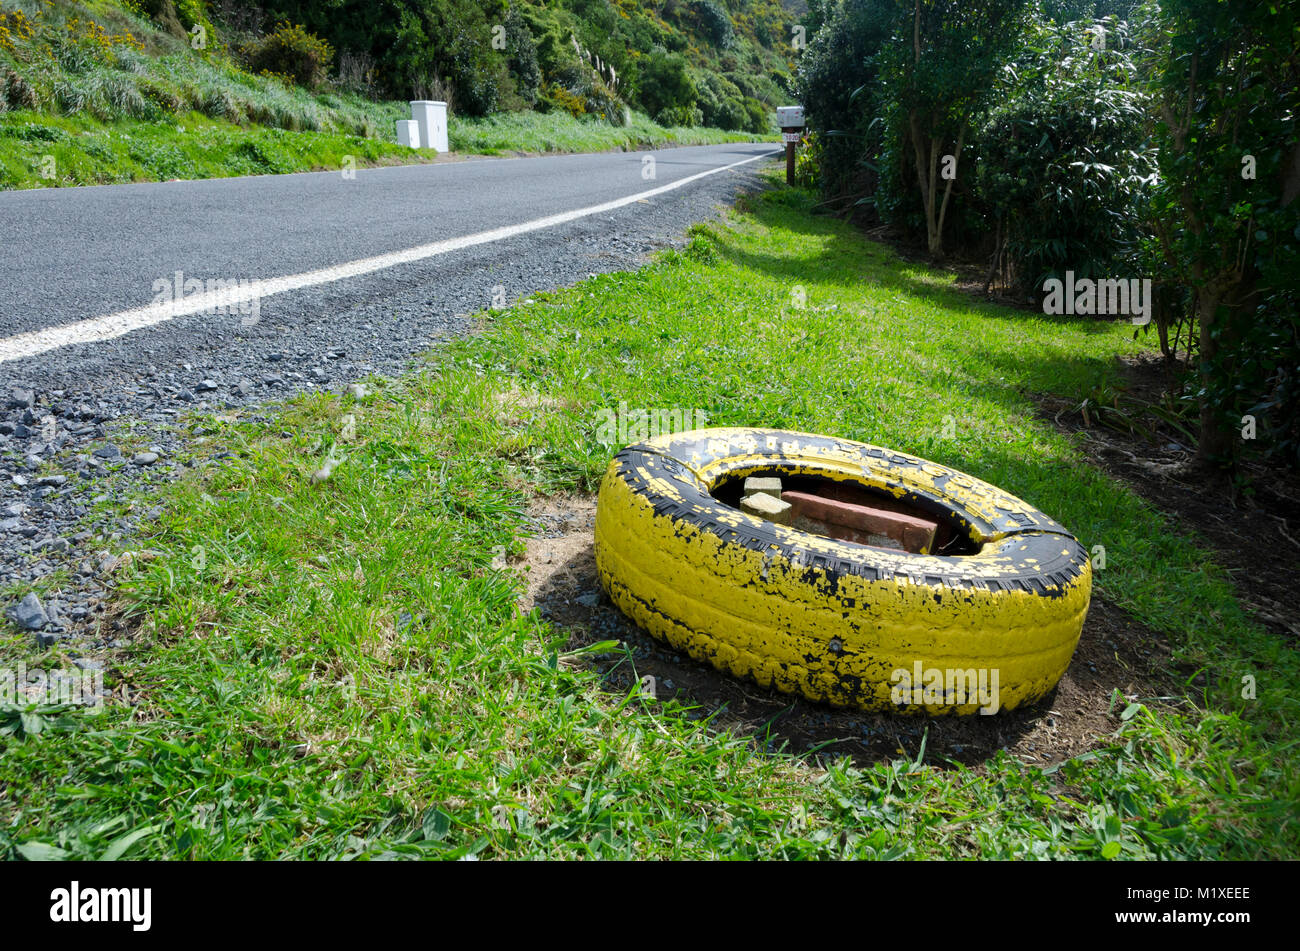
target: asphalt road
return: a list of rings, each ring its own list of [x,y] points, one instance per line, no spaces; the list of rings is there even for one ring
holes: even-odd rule
[[[0,193],[0,589],[30,584],[64,566],[69,582],[44,596],[48,624],[24,626],[46,644],[75,637],[82,650],[117,642],[115,630],[99,623],[111,579],[102,552],[121,549],[155,513],[138,506],[122,517],[106,515],[97,503],[120,493],[144,492],[197,462],[187,459],[184,420],[194,413],[241,412],[267,419],[263,405],[311,389],[337,392],[369,375],[401,373],[434,343],[477,326],[463,317],[598,273],[633,268],[666,245],[682,242],[689,224],[714,217],[741,192],[762,185],[757,173],[777,154],[773,145],[730,145],[657,151],[464,162],[356,171],[354,179],[330,173]],[[281,291],[259,298],[256,320],[237,311],[208,308],[161,314],[156,283],[172,284],[177,271],[183,280],[262,281]]]
[[[350,179],[339,172],[0,193],[0,235],[4,236],[0,275],[0,381],[12,374],[26,377],[46,365],[93,372],[104,362],[103,342],[78,343],[76,323],[145,306],[157,300],[157,282],[180,274],[201,280],[268,281],[506,227],[622,199],[774,151],[774,146],[740,144],[665,150],[651,153],[609,153],[356,170]],[[367,304],[413,276],[433,283],[454,282],[479,260],[497,259],[501,240],[376,272],[383,279],[349,278],[261,300],[261,314],[295,321],[305,303],[336,310]],[[677,225],[708,214],[717,201],[719,181],[761,164],[753,162],[593,217],[611,238],[637,236],[656,219],[646,206],[673,207]],[[113,344],[118,370],[127,369],[138,342],[148,351],[186,352],[186,339],[199,334],[217,364],[222,354],[211,350],[210,330],[249,330],[235,322],[198,313],[138,331]],[[567,223],[508,239],[525,272],[566,255],[573,224]],[[66,344],[35,354],[5,354],[5,341],[52,326],[68,329]],[[516,295],[538,289],[517,281],[502,281]],[[248,333],[234,333],[227,345],[244,350]],[[491,302],[481,299],[448,302],[477,309]],[[647,176],[646,156],[653,157],[653,177]],[[144,343],[129,337],[164,336]]]

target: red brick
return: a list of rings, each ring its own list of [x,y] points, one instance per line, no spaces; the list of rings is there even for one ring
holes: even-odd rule
[[[933,551],[937,522],[912,515],[867,505],[795,491],[785,491],[780,498],[792,506],[793,527],[841,540],[882,547],[906,550],[910,552]]]

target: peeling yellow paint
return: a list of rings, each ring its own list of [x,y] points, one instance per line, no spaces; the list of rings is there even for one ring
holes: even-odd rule
[[[891,700],[891,673],[919,661],[926,667],[998,669],[1003,709],[1036,700],[1057,684],[1077,644],[1090,598],[1092,568],[1084,551],[1062,527],[1021,500],[987,483],[937,464],[859,443],[783,431],[714,429],[661,437],[625,450],[611,463],[602,483],[596,520],[596,554],[599,577],[614,603],[649,633],[724,671],[819,701],[874,710],[899,709]],[[946,507],[980,548],[966,556],[918,555],[837,541],[761,520],[714,500],[708,492],[722,480],[769,470],[834,479]],[[906,712],[973,714],[976,704],[904,706]]]

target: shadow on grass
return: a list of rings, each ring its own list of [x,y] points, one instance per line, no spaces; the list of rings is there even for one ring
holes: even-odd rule
[[[943,286],[916,276],[927,269],[927,265],[902,258],[890,246],[847,229],[843,221],[813,214],[814,201],[805,191],[777,189],[749,196],[742,204],[745,211],[763,225],[822,239],[823,247],[818,253],[800,258],[741,250],[735,243],[722,238],[716,243],[719,256],[740,267],[749,268],[793,285],[814,282],[849,287],[867,282],[903,292],[940,308],[970,310],[982,316],[1017,322],[1037,321],[1064,326],[1078,332],[1090,334],[1108,332],[1111,320],[1052,314],[1023,310],[988,300],[957,287]]]

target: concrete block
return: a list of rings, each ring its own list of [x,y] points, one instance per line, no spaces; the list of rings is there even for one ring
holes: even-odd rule
[[[747,497],[741,500],[741,510],[758,518],[784,525],[791,525],[792,508],[790,504],[766,494],[759,493]]]
[[[782,484],[780,477],[762,477],[752,476],[745,479],[743,490],[743,497],[748,498],[756,494],[765,494],[779,500],[781,498]]]

